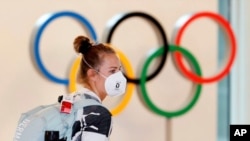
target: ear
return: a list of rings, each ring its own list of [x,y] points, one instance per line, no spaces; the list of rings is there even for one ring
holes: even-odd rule
[[[89,80],[94,81],[96,81],[97,76],[96,78],[97,75],[95,70],[91,69],[90,68],[87,72],[87,77],[88,75]]]

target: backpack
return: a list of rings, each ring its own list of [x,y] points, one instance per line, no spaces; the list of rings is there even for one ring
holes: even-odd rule
[[[86,94],[75,93],[73,94],[59,96],[58,101],[57,103],[46,105],[39,106],[25,113],[22,113],[20,118],[19,119],[15,134],[14,139],[13,141],[45,141],[45,132],[48,131],[59,131],[59,141],[71,141],[72,127],[77,115],[77,111],[81,108],[88,105],[101,105],[101,104],[94,100],[88,100],[86,99],[90,99],[88,94],[88,98],[86,98]]]

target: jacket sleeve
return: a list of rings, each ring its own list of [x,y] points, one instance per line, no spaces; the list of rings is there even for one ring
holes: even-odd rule
[[[77,114],[77,118],[73,125],[72,130],[72,141],[108,141],[108,139],[112,129],[112,118],[111,114],[105,107],[98,105],[90,105],[92,106],[88,106],[81,108],[83,109],[78,110]]]

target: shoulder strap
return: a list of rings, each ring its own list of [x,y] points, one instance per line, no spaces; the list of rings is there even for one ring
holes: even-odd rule
[[[78,110],[78,109],[88,105],[102,105],[98,100],[98,99],[92,96],[85,93],[81,95],[80,96],[80,100],[75,101],[73,104],[73,106],[74,110]]]

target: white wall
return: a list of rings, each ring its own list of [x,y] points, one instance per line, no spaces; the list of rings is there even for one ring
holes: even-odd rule
[[[1,19],[0,26],[0,57],[1,70],[0,77],[0,109],[1,113],[0,118],[0,141],[7,141],[12,140],[20,114],[39,105],[44,105],[53,103],[57,100],[57,96],[68,92],[67,87],[50,81],[40,74],[32,63],[32,58],[30,52],[30,41],[35,24],[41,16],[50,12],[56,12],[64,10],[72,10],[84,16],[91,22],[95,29],[99,38],[102,38],[105,26],[110,19],[120,12],[141,11],[151,14],[162,24],[170,40],[172,35],[175,22],[183,15],[192,12],[204,11],[208,10],[213,12],[217,12],[217,0],[187,0],[183,1],[169,0],[139,0],[135,1],[129,0],[125,1],[107,0],[77,0],[73,1],[63,0],[58,1],[44,0],[39,0],[13,1],[9,1],[1,2],[0,9],[0,15]],[[197,103],[193,109],[184,115],[179,117],[173,118],[169,122],[165,118],[157,115],[147,109],[140,100],[137,92],[135,91],[129,104],[125,110],[120,114],[114,117],[115,122],[111,140],[128,141],[135,141],[139,140],[150,141],[184,141],[215,141],[216,137],[217,83],[203,85],[202,93]],[[47,69],[60,78],[68,78],[72,61],[76,56],[72,47],[72,41],[77,35],[86,33],[74,20],[67,18],[61,18],[54,21],[46,28],[41,39],[41,53],[42,59]],[[151,98],[161,109],[175,110],[184,104],[191,94],[192,82],[184,78],[175,70],[171,58],[169,57],[162,73],[156,78],[151,81],[147,85]],[[200,64],[205,77],[213,75],[217,70],[217,25],[205,19],[200,19],[189,26],[182,41],[183,45],[187,49],[196,57]],[[124,52],[132,63],[135,73],[139,68],[139,63],[151,48],[159,47],[156,36],[147,23],[132,19],[125,22],[120,26],[112,40],[114,44]],[[115,98],[108,98],[104,103],[108,108],[112,108],[120,100]]]

